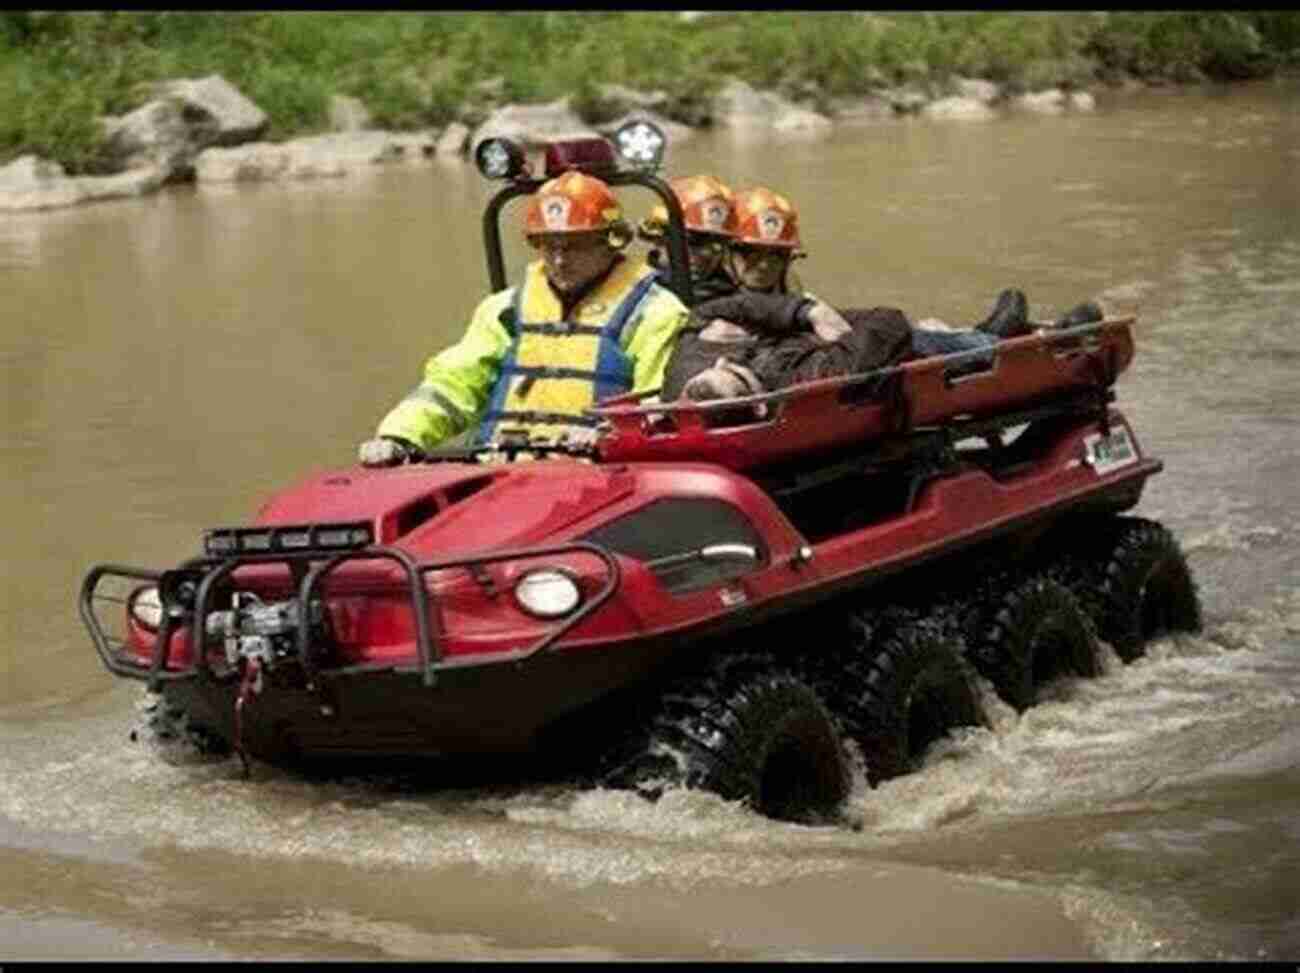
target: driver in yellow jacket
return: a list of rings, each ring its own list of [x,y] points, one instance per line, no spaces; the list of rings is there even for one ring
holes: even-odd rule
[[[620,253],[632,237],[617,200],[603,180],[571,170],[543,184],[530,199],[525,214],[525,238],[542,256],[528,265],[522,284],[488,296],[479,304],[461,341],[428,359],[421,383],[384,417],[374,438],[360,444],[359,460],[367,466],[392,466],[475,425],[478,444],[525,437],[530,442],[554,441],[561,432],[594,424],[582,411],[602,399],[627,392],[646,392],[659,388],[676,336],[691,314],[674,294],[657,281],[655,269]]]

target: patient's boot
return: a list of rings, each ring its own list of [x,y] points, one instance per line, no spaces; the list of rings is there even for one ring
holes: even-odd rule
[[[1025,294],[1017,289],[1006,289],[1001,292],[989,317],[975,326],[975,330],[991,334],[1000,339],[1012,338],[1031,333],[1033,329],[1028,320],[1028,306]]]
[[[1094,301],[1086,301],[1073,308],[1054,322],[1054,328],[1071,328],[1104,320],[1104,312],[1100,304]]]

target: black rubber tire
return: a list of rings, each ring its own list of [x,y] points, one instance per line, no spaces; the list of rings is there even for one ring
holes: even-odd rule
[[[915,770],[929,745],[960,725],[987,725],[970,666],[964,659],[965,642],[955,622],[955,613],[942,606],[931,606],[923,613],[893,608],[858,621],[860,672],[847,679],[833,704],[842,708],[842,721],[862,752],[868,781],[871,785]]]
[[[1180,631],[1196,632],[1202,629],[1202,614],[1196,585],[1184,555],[1173,535],[1162,525],[1140,517],[1111,517],[1100,522],[1085,523],[1086,537],[1077,529],[1074,536],[1082,538],[1077,555],[1065,558],[1055,573],[1072,584],[1101,637],[1112,645],[1120,658],[1127,662],[1144,654],[1147,643],[1161,634]]]
[[[600,782],[606,787],[633,789],[654,800],[671,786],[708,790],[730,800],[742,800],[761,814],[779,820],[818,822],[834,821],[852,785],[845,747],[835,720],[812,688],[766,656],[727,654],[712,660],[706,667],[676,679],[663,691],[645,699],[637,728],[617,750]]]
[[[234,752],[229,743],[205,726],[193,719],[185,708],[167,699],[165,693],[146,692],[138,708],[140,716],[130,734],[130,739],[147,747],[163,762],[173,766],[182,766],[223,761]]]
[[[1020,713],[1033,704],[1037,688],[1051,679],[1067,674],[1090,678],[1102,674],[1101,650],[1091,621],[1076,596],[1061,582],[1042,576],[1031,576],[1008,589],[994,591],[984,604],[970,658],[977,670],[992,682],[1000,697]]]

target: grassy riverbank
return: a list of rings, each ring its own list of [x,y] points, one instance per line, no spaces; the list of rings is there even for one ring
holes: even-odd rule
[[[439,126],[457,118],[475,123],[495,104],[574,96],[576,109],[593,121],[602,114],[599,84],[615,83],[669,94],[669,114],[691,124],[707,124],[709,95],[730,75],[828,110],[836,99],[908,82],[940,87],[954,76],[987,78],[1019,91],[1058,85],[1093,85],[1131,77],[1154,83],[1257,78],[1300,65],[1300,15],[1293,12],[907,13],[723,13],[690,20],[663,12],[425,13],[0,12],[0,164],[29,151],[58,161],[74,173],[95,170],[99,115],[122,113],[142,103],[151,81],[220,73],[269,114],[271,140],[324,129],[330,97],[334,93],[357,96],[367,105],[377,126],[397,130]]]

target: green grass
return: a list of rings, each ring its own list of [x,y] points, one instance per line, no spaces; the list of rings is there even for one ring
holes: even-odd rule
[[[1082,12],[1035,13],[722,13],[687,22],[665,12],[366,13],[66,12],[0,11],[0,164],[27,151],[55,159],[74,172],[94,171],[99,159],[97,115],[125,112],[145,101],[151,82],[220,73],[268,113],[272,140],[325,129],[331,93],[355,95],[365,103],[380,127],[401,129],[439,126],[458,117],[473,124],[492,107],[479,85],[493,81],[505,101],[546,101],[570,94],[579,112],[594,120],[611,109],[598,95],[602,82],[667,93],[669,114],[691,124],[707,123],[710,94],[730,75],[825,108],[834,100],[905,82],[921,83],[938,92],[954,75],[988,78],[1017,91],[1058,84],[1083,85],[1129,75],[1156,81],[1233,80],[1265,76],[1279,69],[1300,66],[1300,15],[1285,11]]]

